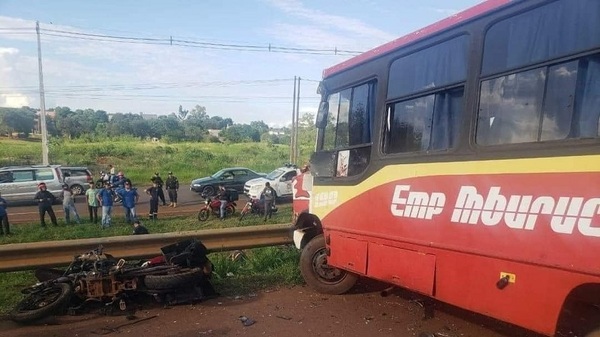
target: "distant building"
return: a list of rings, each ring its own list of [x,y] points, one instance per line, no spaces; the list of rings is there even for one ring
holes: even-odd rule
[[[140,112],[140,117],[141,115],[144,120],[149,120],[158,119],[158,114],[151,114]]]
[[[272,129],[268,131],[269,135],[277,135],[275,136],[285,135],[286,133],[287,132],[283,129]]]
[[[35,124],[33,130],[31,131],[35,134],[41,134],[41,126],[40,109],[37,109],[36,112]],[[46,113],[46,119],[55,119],[57,113],[53,110],[47,110]]]

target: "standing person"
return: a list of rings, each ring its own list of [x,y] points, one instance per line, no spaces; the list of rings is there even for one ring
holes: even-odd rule
[[[135,220],[133,224],[134,228],[133,232],[132,234],[134,235],[149,234],[149,232],[146,227],[141,224],[139,220]]]
[[[151,178],[151,182],[154,183],[156,182],[157,183],[158,191],[158,197],[159,197],[161,201],[163,206],[166,206],[166,203],[164,193],[162,188],[164,184],[163,180],[162,179],[159,174],[159,172],[155,172],[154,176]]]
[[[0,194],[0,235],[10,235],[10,229],[8,215],[6,208],[7,210],[7,201],[3,198],[1,196],[1,192]]]
[[[126,221],[129,224],[133,223],[137,219],[135,207],[139,199],[139,195],[136,189],[132,189],[131,182],[127,181],[124,186],[126,188],[116,191],[121,196],[123,208],[124,208]]]
[[[271,187],[269,182],[265,182],[265,187],[261,193],[261,197],[264,201],[264,221],[266,221],[268,216],[269,220],[270,219],[272,214],[272,208],[275,207],[275,201],[276,191]]]
[[[73,213],[76,223],[80,225],[80,218],[74,204],[74,197],[73,193],[67,184],[63,184],[63,189],[61,193],[63,202],[63,208],[65,216],[66,224],[69,225],[70,223],[70,218],[71,212]]]
[[[158,206],[159,202],[158,189],[159,191],[158,185],[157,181],[153,182],[153,186],[145,190],[146,194],[150,195],[151,199],[150,200],[150,204],[149,219],[154,220],[158,219],[157,218]]]
[[[86,192],[86,197],[88,208],[89,215],[90,219],[90,221],[97,225],[98,219],[98,210],[99,202],[97,198],[98,191],[95,187],[94,183],[90,181],[88,190]]]
[[[102,221],[101,219],[102,228],[107,228],[111,226],[111,216],[113,204],[113,193],[110,183],[106,182],[103,189],[99,191],[96,197],[102,207]]]
[[[48,213],[51,221],[54,226],[58,226],[55,214],[52,208],[52,204],[55,202],[56,198],[53,194],[47,191],[46,183],[42,182],[37,185],[39,190],[33,198],[38,202],[38,207],[41,225],[42,227],[46,228],[45,217],[45,213]]]
[[[229,201],[230,198],[229,193],[223,184],[219,184],[219,194],[218,196],[221,203],[220,206],[220,220],[224,220],[225,216],[225,212],[226,206]]]
[[[177,177],[174,176],[172,172],[168,172],[168,176],[165,183],[168,193],[170,202],[169,206],[173,207],[177,207],[177,199],[178,195],[179,183]]]
[[[109,179],[107,180],[111,181],[112,181],[112,180],[115,175],[116,170],[115,168],[111,163],[109,166],[109,173],[108,171]]]

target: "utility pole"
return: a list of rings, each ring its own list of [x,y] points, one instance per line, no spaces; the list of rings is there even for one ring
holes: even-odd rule
[[[298,133],[299,127],[299,112],[300,90],[300,85],[301,77],[298,77],[297,84],[297,89],[296,110],[296,116],[294,134],[295,132],[294,139],[295,140],[294,147],[294,163],[298,165],[301,163],[298,163],[299,151]]]
[[[36,21],[36,28],[38,48],[39,79],[40,103],[40,119],[42,138],[42,161],[43,165],[49,165],[48,150],[47,127],[46,122],[45,96],[44,91],[43,77],[42,62],[41,45],[40,32],[39,21]]]
[[[290,133],[290,158],[289,162],[292,164],[296,164],[295,161],[295,132],[296,108],[296,84],[297,78],[295,75],[294,80],[293,94],[292,115],[292,125]]]

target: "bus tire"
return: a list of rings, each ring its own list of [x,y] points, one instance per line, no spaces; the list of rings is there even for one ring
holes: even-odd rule
[[[312,288],[320,293],[337,295],[345,293],[353,287],[358,279],[357,275],[348,272],[337,268],[331,267],[327,264],[327,257],[324,237],[322,234],[315,237],[303,248],[300,259],[300,271],[306,283]]]

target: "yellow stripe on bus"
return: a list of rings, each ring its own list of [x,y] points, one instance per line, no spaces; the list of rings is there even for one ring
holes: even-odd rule
[[[314,185],[311,197],[311,212],[322,219],[337,207],[366,191],[393,181],[411,178],[446,175],[510,174],[578,172],[595,172],[600,171],[600,155],[586,155],[584,156],[573,156],[493,160],[455,162],[417,163],[390,165],[385,167],[358,185],[352,186],[338,186]],[[373,202],[380,202],[384,200],[373,200]]]

